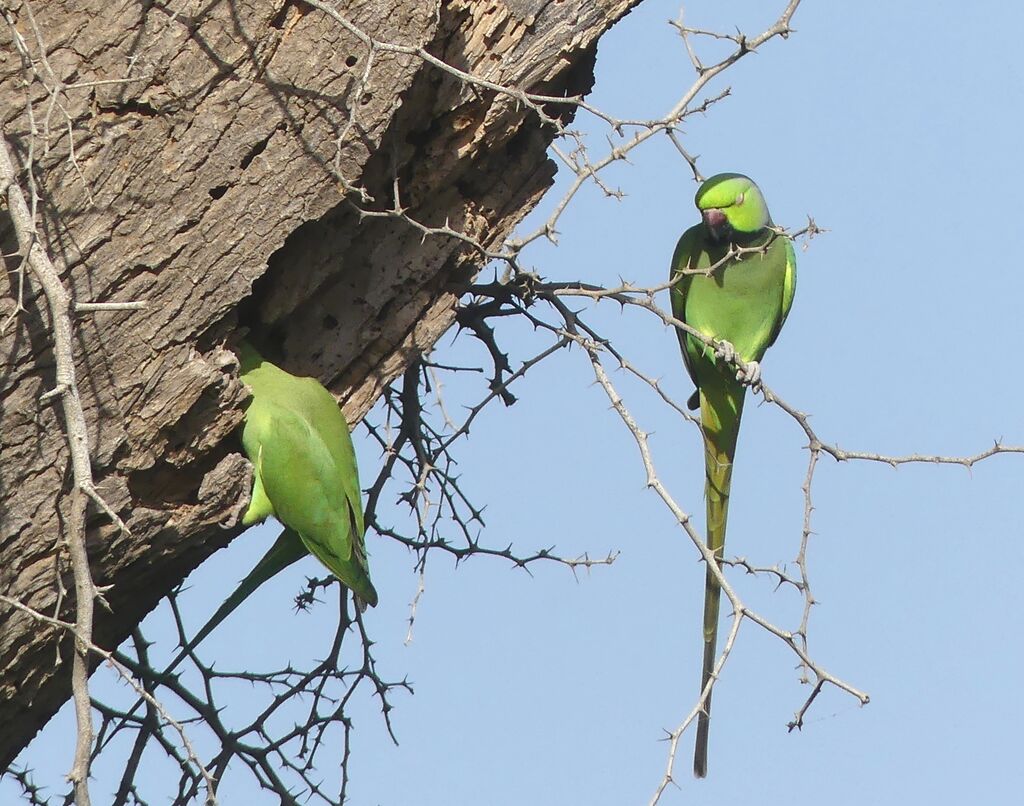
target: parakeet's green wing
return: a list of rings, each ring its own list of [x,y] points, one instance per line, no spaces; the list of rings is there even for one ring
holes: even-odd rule
[[[673,282],[671,290],[671,300],[674,318],[685,321],[685,303],[689,287],[695,275],[681,273],[695,263],[695,258],[700,251],[699,245],[703,238],[703,228],[699,225],[685,231],[678,242],[672,259],[670,277]],[[687,335],[684,330],[676,329],[685,366],[695,386],[699,386],[696,372],[687,349]],[[688,402],[689,409],[694,410],[698,407],[698,394],[696,390]]]
[[[765,350],[774,344],[790,312],[795,295],[797,281],[795,252],[792,241],[782,236],[777,237],[784,242],[786,267],[783,284],[782,306],[781,314],[766,346]]]
[[[770,233],[759,243],[769,243],[766,254],[750,253],[721,264],[710,277],[699,273],[681,273],[685,270],[699,272],[721,263],[727,257],[729,244],[714,244],[707,239],[702,224],[687,229],[678,242],[673,256],[670,276],[674,282],[671,293],[673,313],[676,318],[714,339],[729,341],[744,361],[760,361],[769,347],[775,342],[792,306],[796,285],[795,255],[789,238]],[[677,329],[684,363],[693,382],[700,389],[702,375],[723,370],[720,363],[715,361],[713,348]],[[688,401],[689,409],[698,408],[698,395],[696,391]]]
[[[281,406],[274,398],[255,399],[247,412],[243,438],[248,452],[251,444],[256,457],[255,464],[259,480],[267,497],[273,504],[275,516],[303,536],[314,532],[316,542],[333,546],[333,552],[338,559],[348,560],[352,553],[350,504],[344,490],[344,482],[322,435],[291,406]]]
[[[347,423],[340,413],[337,402],[329,392],[313,378],[294,378],[295,384],[293,395],[288,404],[290,408],[302,414],[322,438],[338,471],[346,499],[350,507],[353,520],[361,543],[365,531],[361,496],[356,458]]]
[[[365,603],[375,604],[378,598],[369,580],[362,530],[363,523],[354,455],[344,419],[333,396],[311,379],[297,378],[265,362],[242,378],[253,389],[253,399],[246,413],[243,441],[248,455],[255,458],[257,476],[279,520],[299,534],[307,548]]]

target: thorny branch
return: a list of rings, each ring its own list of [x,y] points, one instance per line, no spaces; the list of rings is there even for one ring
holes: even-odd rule
[[[30,206],[17,180],[17,172],[5,137],[0,137],[0,195],[4,195],[24,263],[41,289],[48,308],[56,367],[54,388],[43,396],[43,401],[60,398],[72,473],[72,489],[63,546],[70,555],[75,585],[75,647],[72,664],[72,686],[77,724],[77,739],[73,765],[67,776],[74,786],[76,801],[80,806],[88,806],[90,801],[88,788],[89,760],[93,738],[88,681],[89,661],[95,601],[106,604],[91,575],[86,547],[85,523],[87,503],[90,498],[122,529],[127,528],[94,488],[87,425],[78,390],[74,362],[72,328],[72,301],[38,236]]]
[[[198,686],[186,682],[178,675],[153,679],[153,669],[145,655],[137,652],[135,658],[115,652],[116,659],[140,678],[154,680],[196,714],[197,727],[213,734],[220,748],[204,765],[193,760],[186,765],[166,736],[164,722],[97,703],[102,715],[101,740],[97,745],[97,754],[123,730],[132,730],[145,739],[137,747],[154,740],[181,769],[182,775],[175,803],[192,803],[205,767],[218,781],[233,760],[247,767],[265,790],[295,798],[297,785],[309,797],[325,803],[343,803],[348,780],[348,760],[354,723],[345,709],[365,682],[378,698],[388,731],[392,732],[389,715],[393,707],[388,696],[395,690],[413,691],[407,681],[387,682],[379,676],[370,648],[372,644],[358,615],[354,623],[349,617],[345,590],[337,585],[341,592],[339,624],[322,661],[306,671],[289,666],[274,671],[221,671],[203,663],[193,652],[190,656],[203,683]],[[330,732],[341,728],[342,760],[341,794],[333,796],[312,775]],[[237,683],[266,689],[270,701],[234,728],[221,700]],[[344,667],[340,660],[345,638],[353,629],[359,638],[363,658],[357,667]],[[178,618],[181,641],[188,637]]]
[[[468,85],[494,91],[535,112],[542,124],[553,127],[557,137],[570,139],[577,147],[567,155],[555,145],[553,152],[574,177],[571,183],[546,220],[530,233],[506,241],[498,250],[488,248],[475,239],[452,228],[447,222],[442,227],[430,226],[411,218],[402,204],[396,176],[390,208],[381,210],[358,209],[361,216],[372,218],[392,218],[404,221],[419,231],[423,237],[440,236],[451,238],[464,243],[484,259],[507,264],[510,275],[526,272],[518,257],[526,246],[544,237],[557,244],[557,224],[577,194],[588,182],[592,182],[609,197],[621,197],[621,191],[608,189],[599,174],[615,163],[626,160],[629,154],[657,134],[664,133],[671,138],[697,178],[701,177],[694,158],[678,142],[677,127],[688,117],[705,113],[715,104],[729,95],[729,88],[698,101],[707,84],[744,57],[776,37],[786,38],[791,33],[790,22],[801,0],[791,0],[778,20],[763,32],[752,39],[742,35],[727,37],[737,43],[736,49],[714,65],[698,67],[696,79],[662,118],[646,120],[616,118],[576,97],[562,97],[531,94],[517,88],[503,87],[480,77],[452,68],[420,48],[378,42],[344,19],[336,9],[317,0],[312,5],[328,14],[361,40],[371,56],[376,52],[388,51],[415,55],[442,71],[459,78]],[[560,120],[545,113],[544,106],[556,104],[571,106],[593,115],[605,123],[617,137],[625,137],[627,130],[635,130],[634,134],[621,144],[612,143],[606,155],[597,161],[590,160],[589,151],[579,132],[567,128]],[[684,39],[701,32],[685,30]]]
[[[307,671],[290,666],[279,671],[224,671],[204,662],[194,647],[187,655],[202,683],[197,686],[180,677],[157,672],[141,632],[136,633],[133,658],[123,648],[115,657],[153,692],[160,686],[196,715],[187,722],[213,734],[222,750],[201,764],[179,754],[165,722],[151,712],[137,713],[137,706],[122,710],[103,703],[94,703],[102,719],[94,757],[109,747],[119,735],[134,734],[133,748],[119,791],[130,793],[143,749],[153,743],[182,770],[177,802],[189,802],[200,786],[204,768],[217,781],[232,760],[244,764],[263,788],[280,795],[300,789],[321,803],[343,803],[348,784],[354,724],[346,713],[364,683],[378,699],[390,733],[391,693],[397,689],[412,691],[407,681],[388,682],[379,675],[371,649],[372,643],[360,616],[350,621],[343,596],[338,629],[326,659]],[[414,551],[422,580],[428,553],[440,550],[459,561],[478,555],[499,557],[523,569],[538,561],[559,562],[572,569],[610,563],[614,558],[560,558],[549,548],[526,554],[485,546],[473,530],[473,524],[482,525],[482,515],[461,490],[450,448],[453,439],[469,432],[468,423],[485,403],[471,409],[461,427],[442,414],[442,425],[434,422],[442,405],[424,405],[431,390],[439,394],[437,379],[430,381],[425,360],[410,365],[401,382],[389,386],[382,403],[384,423],[368,427],[387,457],[367,500],[367,523],[374,524],[381,494],[402,481],[402,471],[406,471],[410,485],[396,496],[411,511],[415,534],[407,537],[399,528],[376,525],[377,532],[394,538]],[[272,694],[270,703],[256,716],[237,725],[231,724],[223,703],[237,683],[260,686]],[[337,747],[339,725],[341,730],[341,791],[334,796],[312,777],[318,758]],[[344,635],[355,630],[360,642],[349,647],[362,649],[362,667],[357,670],[341,666]],[[315,603],[317,591],[335,584],[312,579],[296,600],[303,609]],[[177,596],[170,598],[181,645],[190,645],[189,635],[176,605]],[[296,713],[299,696],[311,697],[311,703]],[[521,369],[502,382],[505,386],[526,373]],[[275,732],[273,725],[282,724],[286,713],[289,730]],[[445,535],[454,526],[464,545]],[[484,401],[497,399],[501,389],[489,390]],[[460,370],[436,365],[428,368],[442,372]]]
[[[28,88],[36,81],[45,88],[49,103],[43,123],[45,142],[49,142],[49,124],[55,108],[65,116],[69,135],[69,160],[81,178],[75,155],[70,116],[61,101],[64,91],[92,87],[92,83],[70,86],[60,81],[47,60],[46,48],[28,2],[22,5],[36,39],[37,51],[34,59],[6,2],[0,8],[26,75],[26,109],[31,135],[25,169],[28,200],[21,185],[6,135],[0,135],[0,194],[5,200],[19,248],[18,297],[14,311],[0,327],[2,333],[24,310],[26,271],[40,287],[47,308],[56,367],[54,388],[40,397],[41,404],[59,397],[73,481],[61,549],[69,551],[75,587],[75,620],[71,680],[77,727],[73,766],[68,774],[78,806],[90,804],[88,783],[93,735],[89,688],[89,653],[93,651],[92,634],[95,602],[107,607],[103,594],[93,580],[86,547],[86,513],[90,499],[120,529],[127,531],[126,525],[96,490],[93,480],[87,424],[78,390],[73,349],[73,314],[93,311],[145,307],[143,302],[113,303],[77,302],[70,297],[36,230],[37,190],[33,173],[35,138],[39,134]]]
[[[784,642],[797,656],[812,690],[789,724],[790,729],[801,728],[806,712],[827,685],[835,686],[866,705],[869,696],[827,670],[810,655],[807,638],[811,608],[815,604],[806,559],[811,530],[813,477],[822,453],[840,461],[869,461],[896,466],[909,463],[956,464],[968,467],[993,456],[1006,453],[1024,453],[1024,446],[994,445],[971,456],[960,457],[919,454],[896,456],[844,449],[821,438],[812,428],[808,417],[763,384],[758,391],[767,402],[779,408],[799,425],[807,438],[808,466],[802,489],[804,496],[804,515],[795,576],[778,567],[757,567],[744,558],[716,560],[693,528],[689,516],[659,479],[647,434],[635,420],[611,380],[603,362],[609,357],[617,366],[645,384],[685,420],[698,426],[696,418],[667,396],[657,380],[642,373],[604,337],[585,323],[582,312],[573,312],[560,301],[567,297],[580,297],[596,304],[609,299],[624,307],[633,305],[657,317],[661,322],[688,333],[716,348],[717,343],[660,308],[655,301],[657,293],[664,292],[670,283],[644,289],[626,284],[611,288],[565,282],[537,280],[527,284],[482,284],[472,287],[473,298],[520,299],[524,307],[521,312],[535,328],[547,329],[553,337],[569,339],[586,351],[596,379],[636,443],[651,487],[676,519],[706,563],[710,565],[733,609],[733,620],[711,682],[716,680],[734,645],[742,622],[747,619]],[[723,574],[721,566],[739,566],[749,574],[767,575],[776,581],[777,586],[787,585],[803,594],[804,606],[800,623],[795,632],[779,627],[744,603]],[[695,706],[678,727],[670,732],[667,770],[650,803],[655,804],[672,781],[677,746],[686,728],[701,711],[711,690],[704,690]],[[556,316],[550,322],[535,312],[538,302],[550,305]],[[742,361],[732,360],[738,371],[746,370]],[[814,227],[804,234],[810,237],[817,231]],[[531,312],[525,310],[526,303],[532,305]]]
[[[559,557],[551,547],[525,555],[516,553],[510,545],[501,550],[482,545],[475,530],[484,525],[482,510],[473,505],[461,488],[451,447],[458,438],[469,434],[470,425],[482,409],[495,399],[508,399],[508,386],[525,375],[529,369],[562,347],[564,342],[543,350],[513,373],[504,359],[495,359],[496,381],[492,381],[484,399],[470,408],[462,424],[446,423],[438,426],[421,403],[432,390],[437,396],[435,410],[446,420],[437,380],[430,381],[423,360],[414,362],[405,373],[401,390],[390,386],[383,398],[384,422],[378,425],[367,422],[368,431],[381,447],[386,460],[369,492],[366,510],[367,521],[380,534],[391,537],[417,553],[417,571],[424,572],[428,552],[439,549],[459,562],[474,556],[499,557],[524,570],[537,561],[554,561],[572,570],[610,564],[614,560],[615,552],[601,559]],[[408,537],[393,527],[380,524],[377,514],[381,490],[398,479],[397,466],[402,467],[409,480],[409,487],[399,494],[399,501],[408,506],[416,522],[416,534]],[[444,534],[453,527],[465,545],[458,545]],[[487,348],[492,355],[501,354],[495,343]],[[501,381],[499,366],[511,374]],[[492,330],[487,338],[494,340]]]
[[[159,701],[150,693],[146,687],[132,676],[128,669],[119,663],[114,654],[91,642],[87,637],[79,632],[76,624],[72,624],[31,609],[16,599],[0,593],[0,602],[26,613],[40,622],[73,635],[76,641],[84,645],[87,650],[108,662],[148,705],[157,714],[165,721],[167,726],[176,732],[188,756],[188,760],[196,764],[200,775],[209,794],[208,803],[212,797],[214,781],[211,775],[200,763],[193,747],[182,725],[170,716]],[[26,774],[22,782],[29,781]],[[25,785],[27,790],[36,788]],[[77,799],[77,788],[73,791]]]

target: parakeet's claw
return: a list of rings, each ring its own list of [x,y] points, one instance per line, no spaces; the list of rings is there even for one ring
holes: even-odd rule
[[[744,384],[750,386],[755,393],[760,388],[761,374],[761,368],[759,362],[755,361],[746,362],[745,369],[738,369],[736,376],[737,380]]]
[[[715,350],[715,354],[716,358],[720,359],[726,363],[731,363],[735,361],[736,353],[734,346],[728,341],[723,340],[717,343]]]

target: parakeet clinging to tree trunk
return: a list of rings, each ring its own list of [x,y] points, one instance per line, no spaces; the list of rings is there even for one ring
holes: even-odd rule
[[[246,410],[241,442],[255,472],[251,501],[241,523],[249,526],[273,515],[286,527],[270,549],[189,643],[192,649],[263,583],[305,555],[311,553],[354,594],[358,606],[376,605],[379,598],[370,580],[364,541],[364,521],[356,460],[347,423],[334,397],[314,378],[293,376],[263,358],[247,341],[239,345],[241,379],[253,394]]]
[[[678,334],[684,362],[697,390],[688,402],[690,410],[699,407],[705,447],[707,526],[707,547],[720,559],[723,555],[733,459],[746,387],[760,379],[760,360],[777,338],[792,305],[796,283],[795,256],[791,240],[775,231],[763,196],[752,180],[740,174],[724,173],[705,180],[694,198],[703,220],[685,232],[677,244],[671,266],[673,312],[675,317],[721,345],[716,349],[680,329]],[[706,573],[702,691],[706,688],[714,670],[721,589],[710,568]],[[706,776],[711,694],[698,718],[694,768],[696,777]],[[746,374],[739,372],[730,361],[734,356],[749,365]]]
[[[294,376],[265,360],[247,343],[241,344],[241,379],[252,391],[252,399],[246,411],[242,438],[245,451],[253,465],[255,478],[251,501],[242,521],[247,526],[272,515],[300,538],[303,545],[365,605],[376,606],[379,597],[370,581],[364,541],[364,520],[356,461],[348,425],[334,397],[315,379]]]

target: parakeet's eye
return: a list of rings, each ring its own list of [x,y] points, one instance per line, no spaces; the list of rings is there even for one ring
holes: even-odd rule
[[[737,195],[734,204],[737,205],[742,205],[744,201],[744,193],[741,192],[741,193]]]

